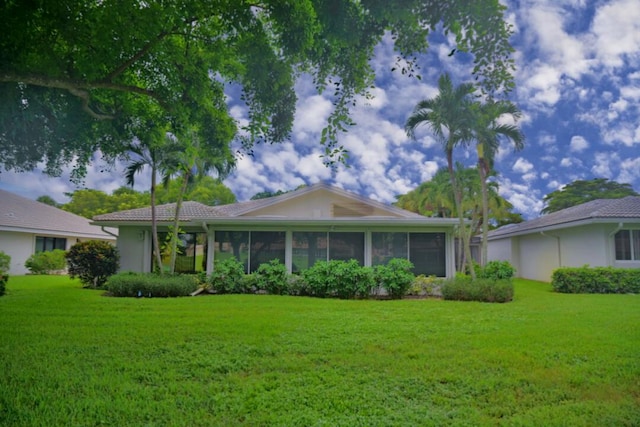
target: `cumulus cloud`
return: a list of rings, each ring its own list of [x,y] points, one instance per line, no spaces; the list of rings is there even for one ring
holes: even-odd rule
[[[588,148],[589,148],[589,144],[585,138],[581,136],[577,135],[572,137],[570,143],[570,151],[573,152],[582,152]]]
[[[534,165],[529,161],[521,157],[519,157],[516,161],[512,168],[513,171],[516,172],[524,174],[530,171],[534,168]]]

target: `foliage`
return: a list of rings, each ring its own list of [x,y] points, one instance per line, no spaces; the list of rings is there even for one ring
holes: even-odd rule
[[[209,206],[213,206],[229,204],[237,202],[236,197],[230,189],[218,178],[215,178],[208,176],[195,177],[192,184],[188,187],[183,200],[195,201]],[[172,179],[164,186],[160,186],[157,190],[157,200],[159,204],[175,203],[178,198],[181,183],[179,179]]]
[[[620,183],[603,178],[596,178],[592,180],[577,180],[563,187],[544,196],[543,201],[546,206],[540,213],[547,214],[598,199],[613,199],[622,198],[628,196],[638,196],[639,194],[627,183]]]
[[[254,274],[258,290],[263,290],[270,294],[283,295],[290,294],[288,279],[288,272],[286,266],[277,259],[274,259],[269,262],[261,264]]]
[[[1,296],[5,295],[6,291],[6,285],[8,281],[9,277],[9,275],[5,273],[1,272],[0,273],[0,296]]]
[[[125,187],[121,187],[110,195],[102,191],[93,189],[82,189],[66,194],[72,199],[67,203],[60,206],[65,211],[90,219],[97,215],[119,211],[144,207],[149,206],[149,195],[144,193],[140,193]]]
[[[51,206],[59,208],[61,205],[57,202],[50,196],[46,195],[42,195],[37,198],[36,201]]]
[[[356,260],[343,261],[335,260],[329,261],[321,261],[317,262],[310,268],[302,272],[302,277],[306,284],[306,291],[312,296],[323,298],[333,296],[345,299],[357,297],[367,298],[373,289],[374,282],[371,269],[366,267],[360,266]]]
[[[79,242],[73,245],[66,254],[69,275],[73,278],[77,277],[87,287],[97,288],[102,286],[110,276],[118,272],[120,255],[116,247],[109,243],[104,241],[91,240],[89,241]]]
[[[390,34],[399,54],[397,69],[408,76],[417,76],[414,56],[425,51],[434,40],[428,34],[440,30],[454,38],[457,50],[473,56],[473,74],[478,85],[492,96],[513,89],[513,49],[508,42],[513,29],[502,19],[506,8],[495,0],[468,2],[404,1],[401,7],[391,2],[358,2],[339,0],[332,2],[263,0],[259,2],[198,2],[179,0],[168,2],[92,2],[68,0],[63,8],[56,2],[5,2],[0,9],[0,18],[7,29],[0,40],[0,128],[11,130],[1,135],[0,156],[5,169],[29,170],[45,159],[47,173],[60,174],[63,164],[77,162],[76,177],[82,176],[97,149],[109,160],[123,153],[130,141],[162,127],[179,138],[185,129],[193,129],[213,147],[225,147],[238,129],[226,102],[225,90],[230,83],[241,89],[240,97],[246,104],[249,119],[240,138],[248,150],[258,141],[278,142],[286,140],[291,130],[297,98],[294,91],[297,75],[309,73],[318,91],[332,90],[335,108],[322,135],[326,154],[342,151],[336,144],[336,136],[350,123],[348,106],[369,89],[375,77],[371,62],[375,48],[385,34]]]
[[[384,288],[388,295],[394,299],[399,299],[406,295],[414,281],[415,276],[412,272],[414,266],[409,260],[401,258],[395,258],[390,260],[386,265],[379,265],[374,267],[374,273],[375,281],[379,287]]]
[[[478,273],[478,277],[483,278],[495,280],[510,279],[514,276],[515,272],[515,268],[507,261],[501,261],[496,260],[492,261],[489,261],[485,266],[480,269]]]
[[[245,277],[245,269],[243,264],[235,258],[231,257],[223,260],[215,260],[214,269],[208,279],[211,289],[217,293],[223,294],[230,293],[243,293],[247,292],[249,288],[245,284],[244,275]]]
[[[556,292],[567,293],[640,293],[640,269],[631,269],[608,267],[565,267],[554,270],[551,283],[553,288]]]
[[[458,277],[447,280],[442,287],[442,295],[445,300],[472,301],[502,303],[512,301],[514,293],[514,287],[512,281],[505,279],[497,280],[485,278],[477,278],[475,281],[468,277]]]
[[[198,283],[195,276],[187,275],[160,275],[152,273],[136,273],[126,272],[110,276],[105,283],[105,287],[111,296],[118,297],[171,297],[188,296],[198,288]]]
[[[0,273],[5,273],[9,271],[11,263],[11,257],[3,251],[0,251]]]
[[[428,277],[422,274],[415,277],[407,293],[409,295],[416,296],[437,297],[441,297],[442,295],[441,289],[442,285],[446,279],[436,277],[432,275]]]
[[[25,267],[33,274],[49,274],[55,271],[60,271],[66,269],[66,254],[64,250],[56,249],[57,250],[38,252],[33,254],[25,261]]]

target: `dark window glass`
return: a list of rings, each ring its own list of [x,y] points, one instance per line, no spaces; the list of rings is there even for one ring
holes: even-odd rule
[[[409,238],[409,259],[414,265],[414,274],[434,275],[438,277],[442,277],[446,276],[446,262],[445,239],[445,233],[410,233]]]
[[[327,261],[327,232],[293,232],[292,237],[292,255],[293,257],[292,272],[300,272],[312,266],[318,261]]]
[[[36,236],[35,252],[39,252],[50,251],[57,249],[66,250],[66,238],[45,237],[41,236]]]
[[[262,231],[258,232],[251,232],[250,239],[251,243],[250,258],[250,273],[256,271],[260,265],[260,264],[267,263],[274,259],[279,259],[283,265],[285,262],[285,232],[267,232]]]
[[[633,259],[637,261],[640,261],[640,230],[636,230],[632,231],[632,241],[633,255]]]
[[[329,232],[329,260],[340,260],[347,261],[353,259],[358,261],[360,265],[364,265],[364,233],[360,232]]]
[[[407,242],[408,238],[408,233],[380,232],[372,232],[372,265],[386,265],[390,259],[397,258],[402,258],[407,259],[408,246]]]
[[[631,230],[621,230],[616,233],[615,238],[615,244],[616,260],[631,260],[631,239],[630,241],[631,234]]]
[[[243,263],[246,272],[248,271],[249,249],[249,231],[215,231],[215,245],[214,260],[218,262],[234,256],[238,260]]]
[[[192,273],[205,270],[206,265],[207,243],[207,237],[206,233],[179,233],[178,237],[175,270],[176,273]],[[170,271],[171,255],[171,247],[170,234],[165,232],[158,233],[158,238],[161,251],[162,262],[164,271]],[[152,264],[155,268],[155,255],[153,255]]]

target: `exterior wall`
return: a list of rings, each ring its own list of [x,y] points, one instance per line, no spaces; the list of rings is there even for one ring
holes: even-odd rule
[[[580,267],[587,265],[594,267],[612,265],[608,255],[609,253],[609,247],[613,248],[613,240],[608,238],[605,225],[592,225],[590,226],[576,227],[562,230],[555,234],[559,237],[562,251],[561,266],[566,267]]]
[[[489,262],[495,260],[500,261],[509,261],[519,272],[519,257],[514,253],[514,249],[517,248],[517,238],[504,238],[504,239],[489,241],[487,247],[487,258]]]
[[[5,253],[11,257],[11,262],[9,272],[10,275],[23,275],[29,272],[24,265],[26,261],[34,252],[35,238],[33,234],[23,233],[4,231],[0,231],[0,249]]]
[[[150,232],[145,229],[136,227],[120,227],[118,235],[117,246],[120,256],[120,271],[147,272],[151,272],[151,243]]]
[[[356,202],[352,199],[344,197],[339,197],[334,194],[326,192],[320,192],[290,200],[281,202],[276,205],[263,208],[251,213],[251,216],[279,216],[296,218],[329,218],[334,216],[334,206],[338,206],[358,212],[362,216],[388,216],[390,212],[375,208],[373,206]]]

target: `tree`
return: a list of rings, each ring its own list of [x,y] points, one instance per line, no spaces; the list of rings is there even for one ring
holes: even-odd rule
[[[430,33],[441,30],[454,36],[457,50],[473,54],[476,82],[488,93],[503,93],[513,88],[513,50],[508,40],[513,30],[503,19],[505,7],[497,0],[480,0],[472,2],[447,2],[432,0],[404,0],[400,8],[396,2],[336,0],[332,1],[299,0],[293,1],[272,0],[128,2],[71,0],[61,2],[38,0],[2,2],[0,18],[7,30],[0,39],[0,157],[4,169],[31,170],[44,160],[47,173],[57,175],[65,164],[76,164],[74,178],[81,178],[96,150],[108,161],[126,152],[133,138],[142,139],[153,125],[166,126],[174,136],[193,128],[204,144],[229,143],[220,139],[207,139],[219,126],[238,126],[231,116],[224,91],[231,85],[240,88],[249,112],[249,123],[242,128],[241,140],[249,150],[258,141],[278,142],[286,140],[291,130],[297,98],[294,91],[297,75],[309,73],[319,93],[330,89],[335,108],[322,137],[326,155],[340,153],[335,136],[351,123],[348,108],[358,95],[366,94],[374,79],[371,63],[375,47],[385,34],[391,34],[399,54],[397,67],[403,74],[416,75],[415,55],[427,51]]]
[[[49,205],[49,206],[60,207],[60,204],[56,202],[53,198],[47,195],[42,195],[37,198],[36,201]]]
[[[483,220],[481,258],[480,263],[483,267],[487,263],[489,205],[487,179],[491,175],[495,155],[503,138],[512,142],[516,150],[521,150],[524,146],[525,136],[518,127],[511,124],[502,123],[498,121],[506,116],[510,116],[517,121],[522,116],[520,111],[511,101],[498,101],[490,100],[483,104],[476,104],[476,119],[474,123],[477,143],[478,169],[482,191]]]
[[[235,203],[237,200],[235,194],[218,178],[214,178],[211,176],[208,175],[200,177],[195,177],[193,184],[187,188],[187,192],[184,197],[185,200],[194,201],[210,206],[214,206]],[[157,204],[173,203],[177,200],[181,187],[181,180],[177,179],[173,179],[169,181],[167,186],[160,186],[157,190]]]
[[[546,206],[540,213],[547,214],[598,199],[613,199],[640,195],[627,183],[620,183],[603,178],[595,178],[591,180],[577,180],[563,187],[544,196],[543,200]]]
[[[416,106],[405,124],[405,130],[409,137],[414,138],[416,129],[422,125],[427,125],[436,137],[442,142],[446,157],[455,204],[459,220],[459,229],[464,230],[464,218],[462,208],[462,199],[463,195],[456,181],[453,158],[453,151],[456,146],[467,143],[473,138],[472,127],[474,117],[471,96],[475,89],[472,84],[464,83],[454,88],[451,80],[448,74],[442,74],[438,81],[439,94],[433,98],[420,101]],[[471,259],[469,242],[463,233],[463,244],[465,252],[465,257],[469,263],[469,269],[474,280],[475,273]]]
[[[77,190],[72,193],[66,193],[72,199],[67,203],[60,206],[61,209],[90,219],[96,215],[148,206],[149,202],[149,195],[147,194],[124,190],[121,188],[116,190],[110,195],[102,191],[93,189],[85,189]]]
[[[73,245],[66,254],[69,275],[72,279],[78,277],[83,284],[87,287],[99,288],[105,283],[109,276],[115,274],[118,270],[120,257],[118,249],[108,242],[95,240],[80,242]]]

